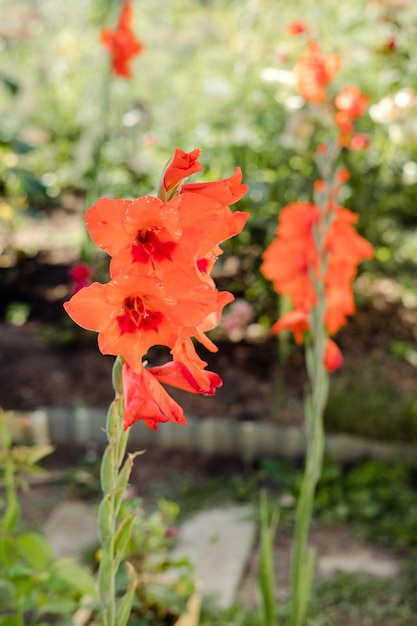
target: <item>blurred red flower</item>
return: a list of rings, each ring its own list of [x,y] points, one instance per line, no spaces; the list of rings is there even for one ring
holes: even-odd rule
[[[123,3],[116,31],[105,27],[101,33],[101,43],[110,50],[111,56],[111,63],[113,72],[118,75],[125,78],[130,78],[132,75],[130,63],[133,58],[141,53],[143,49],[143,45],[135,35],[132,28],[133,20],[133,11],[130,0],[127,0]]]
[[[326,87],[337,74],[341,65],[341,57],[337,54],[332,54],[324,55],[320,47],[317,43],[310,41],[306,52],[299,57],[296,64],[295,72],[297,85],[301,95],[307,100],[319,104],[325,103],[326,98]]]
[[[283,316],[272,328],[274,334],[286,329],[292,331],[298,344],[302,342],[304,332],[310,328],[309,314],[317,301],[313,278],[324,283],[326,304],[324,321],[329,335],[335,334],[339,328],[347,323],[347,316],[356,313],[351,283],[357,272],[357,267],[360,262],[373,256],[372,246],[356,232],[352,225],[358,220],[356,214],[336,205],[330,205],[326,214],[322,214],[318,206],[311,203],[292,203],[281,211],[275,239],[264,253],[261,271],[266,278],[272,281],[276,292],[288,296],[295,309]],[[329,220],[331,210],[331,220],[322,240],[322,248],[318,249],[314,231],[324,233],[324,219]],[[336,351],[331,346],[326,362],[326,367],[340,359],[336,359]],[[326,267],[324,276],[319,275],[320,260],[326,259]]]
[[[285,29],[285,33],[289,35],[298,35],[304,33],[307,29],[306,24],[302,21],[294,21],[287,25]]]
[[[72,294],[74,294],[81,289],[88,286],[91,282],[91,278],[94,272],[93,268],[89,265],[85,263],[78,263],[71,268],[69,272],[69,277],[72,282]]]
[[[348,146],[354,131],[354,122],[360,118],[365,112],[369,104],[369,98],[366,94],[362,93],[356,85],[351,85],[342,89],[338,94],[334,100],[334,104],[337,110],[335,117],[335,121],[341,132],[340,133],[339,141],[341,145]]]

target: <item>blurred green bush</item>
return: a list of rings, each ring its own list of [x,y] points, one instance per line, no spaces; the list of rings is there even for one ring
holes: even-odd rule
[[[256,303],[258,315],[275,307],[270,288],[257,272],[261,253],[272,237],[279,209],[292,200],[309,200],[315,173],[313,155],[316,144],[328,135],[328,122],[298,96],[290,74],[305,42],[284,34],[285,25],[301,16],[314,30],[324,51],[341,53],[344,65],[335,81],[335,90],[354,82],[371,98],[371,108],[358,128],[370,138],[369,150],[344,155],[352,177],[346,187],[345,205],[360,213],[360,230],[376,247],[376,261],[366,267],[375,274],[386,273],[408,286],[416,263],[417,139],[417,55],[415,51],[417,4],[410,2],[355,0],[351,2],[301,0],[296,3],[253,0],[214,0],[207,2],[177,0],[135,4],[135,31],[145,45],[145,51],[135,62],[132,81],[113,79],[109,107],[103,105],[103,91],[108,75],[107,51],[98,43],[101,26],[115,22],[120,3],[115,0],[74,0],[68,5],[47,0],[31,3],[21,0],[3,0],[6,18],[0,26],[0,107],[2,127],[7,127],[7,148],[0,151],[0,203],[17,211],[23,203],[27,208],[59,202],[69,191],[84,194],[92,183],[94,146],[106,123],[111,131],[100,161],[98,180],[101,195],[131,197],[152,192],[164,163],[177,145],[186,150],[199,145],[207,178],[226,176],[239,164],[251,189],[240,205],[253,213],[247,229],[226,248],[228,253],[241,259],[232,289]],[[7,162],[17,163],[12,176]]]

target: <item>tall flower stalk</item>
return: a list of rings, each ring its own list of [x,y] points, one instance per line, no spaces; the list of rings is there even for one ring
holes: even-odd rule
[[[316,487],[322,472],[325,439],[323,423],[323,418],[329,390],[329,376],[325,363],[326,347],[328,336],[325,324],[326,301],[325,276],[327,268],[328,258],[325,246],[326,236],[333,214],[327,210],[332,200],[331,196],[332,184],[328,179],[334,166],[335,149],[324,152],[324,157],[316,159],[322,180],[328,180],[328,184],[315,194],[315,203],[320,211],[319,221],[314,225],[312,230],[315,246],[318,252],[318,266],[316,272],[310,271],[311,280],[317,299],[310,315],[311,325],[310,332],[305,340],[305,354],[310,390],[305,399],[304,416],[305,420],[306,448],[305,471],[302,480],[295,518],[294,537],[291,556],[291,591],[290,626],[300,626],[304,623],[311,593],[315,561],[315,549],[308,546],[308,536],[313,510]]]
[[[126,449],[128,438],[128,432],[123,429],[123,388],[121,384],[121,358],[117,357],[113,369],[113,384],[115,391],[115,398],[108,409],[106,424],[106,432],[108,440],[108,444],[103,456],[101,466],[101,485],[103,496],[98,513],[98,528],[102,551],[98,575],[98,585],[100,608],[100,623],[104,626],[109,626],[115,624],[119,626],[126,624],[130,614],[137,581],[133,567],[129,567],[130,583],[125,595],[116,602],[116,577],[122,560],[129,541],[134,520],[134,513],[120,521],[119,513],[123,498],[127,488],[135,454],[129,454],[126,459]]]
[[[117,78],[125,80],[130,80],[133,76],[131,65],[134,58],[142,53],[144,48],[143,44],[136,36],[133,29],[133,8],[131,0],[125,0],[121,7],[116,29],[106,27],[101,30],[101,43],[109,51],[109,64],[103,73],[98,115],[100,123],[92,148],[91,168],[90,175],[91,181],[88,189],[86,201],[89,207],[100,194],[100,182],[99,177],[102,164],[102,153],[111,136],[110,119],[113,79]],[[83,244],[82,255],[86,261],[91,258],[91,240],[86,237]],[[104,12],[106,18],[110,12],[110,5]]]
[[[183,411],[166,390],[165,385],[191,392],[212,395],[223,382],[217,374],[206,370],[207,363],[198,357],[193,337],[212,351],[218,350],[205,333],[219,324],[223,307],[234,299],[231,293],[218,291],[210,272],[222,251],[219,244],[241,231],[250,215],[228,208],[245,194],[248,186],[241,184],[242,176],[239,167],[228,179],[207,183],[185,184],[183,179],[202,170],[197,149],[189,153],[177,149],[161,178],[156,196],[146,196],[133,200],[112,200],[101,198],[86,212],[86,225],[92,240],[110,255],[110,280],[104,284],[95,282],[78,290],[64,306],[71,318],[83,328],[98,332],[98,346],[102,353],[117,356],[112,377],[116,396],[108,411],[106,431],[108,442],[101,464],[101,482],[103,494],[98,517],[102,553],[98,578],[101,626],[124,626],[129,618],[136,585],[133,569],[126,563],[131,574],[129,587],[120,599],[116,594],[116,579],[119,568],[125,558],[133,523],[133,515],[119,520],[120,505],[128,483],[135,455],[126,455],[128,429],[140,420],[154,430],[163,422],[187,423]],[[148,367],[149,351],[155,345],[166,347],[171,357],[162,365]]]
[[[307,51],[299,57],[294,72],[299,91],[306,101],[325,108],[327,113],[333,109],[334,128],[338,135],[336,140],[319,146],[316,156],[318,179],[315,184],[313,202],[293,202],[281,210],[275,239],[264,253],[261,270],[265,277],[271,280],[277,293],[288,297],[293,308],[282,315],[272,328],[273,333],[291,330],[297,343],[304,343],[309,389],[305,398],[304,419],[306,442],[305,468],[296,510],[290,574],[291,589],[289,626],[301,626],[305,623],[311,592],[315,561],[315,551],[308,544],[316,487],[321,475],[325,442],[323,419],[329,391],[329,373],[343,365],[343,357],[338,347],[331,337],[346,323],[348,316],[356,313],[351,282],[356,275],[358,263],[373,256],[371,245],[356,233],[353,225],[358,218],[354,213],[340,206],[338,200],[341,186],[349,177],[348,172],[337,167],[340,150],[367,145],[365,139],[358,135],[353,135],[356,121],[365,111],[369,99],[354,85],[342,89],[332,103],[328,97],[328,86],[340,69],[341,59],[337,54],[324,55],[320,47],[310,36],[303,22],[295,22],[286,31],[293,35],[307,34],[308,40]]]

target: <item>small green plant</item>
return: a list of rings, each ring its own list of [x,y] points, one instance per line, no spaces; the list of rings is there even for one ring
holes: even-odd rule
[[[37,462],[52,451],[51,446],[13,446],[10,427],[12,414],[0,411],[0,500],[0,626],[42,626],[47,623],[53,623],[59,626],[69,625],[69,616],[73,615],[81,605],[94,605],[96,592],[94,579],[89,571],[67,558],[54,559],[50,545],[40,533],[25,529],[21,521],[18,494],[19,489],[28,488],[23,476],[43,473]]]
[[[417,492],[413,484],[411,470],[401,463],[389,464],[370,460],[346,470],[336,464],[327,464],[318,488],[316,499],[316,508],[319,519],[328,523],[341,522],[351,524],[361,536],[393,546],[417,548]]]
[[[138,498],[130,500],[125,500],[121,508],[121,516],[126,519],[133,510],[135,514],[135,521],[132,529],[132,533],[126,556],[135,569],[138,582],[136,590],[136,597],[133,607],[133,615],[155,619],[170,616],[175,617],[186,611],[187,603],[194,590],[192,575],[192,567],[186,558],[174,559],[170,554],[170,550],[174,545],[177,534],[176,521],[180,510],[176,503],[163,499],[159,499],[157,509],[146,516]]]
[[[146,511],[140,498],[131,495],[129,486],[120,507],[119,518],[132,520],[131,536],[123,551],[122,561],[129,563],[134,570],[134,577],[137,582],[135,596],[132,607],[132,613],[128,623],[137,626],[141,624],[166,625],[186,611],[188,601],[194,590],[192,566],[186,558],[173,558],[170,552],[175,543],[178,532],[176,525],[180,507],[174,502],[159,498],[156,509],[150,512]],[[116,589],[121,592],[128,585],[128,572],[122,568],[118,573],[116,580]],[[97,567],[97,562],[101,557],[101,550],[93,545],[86,558],[92,561],[93,567]]]
[[[394,581],[374,578],[363,575],[341,574],[316,584],[314,598],[307,622],[307,626],[332,626],[336,624],[342,624],[365,623],[371,626],[416,626],[417,618],[412,603],[412,596],[404,594],[398,581]]]

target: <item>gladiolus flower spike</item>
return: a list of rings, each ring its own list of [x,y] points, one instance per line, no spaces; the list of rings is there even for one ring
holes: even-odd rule
[[[140,419],[153,429],[161,422],[186,423],[183,411],[161,385],[168,385],[194,393],[213,395],[222,382],[218,375],[205,369],[207,364],[197,356],[192,338],[196,338],[210,350],[217,349],[205,333],[219,323],[223,307],[234,299],[231,293],[218,291],[211,275],[213,265],[222,251],[219,244],[241,231],[249,217],[248,213],[230,210],[229,206],[240,200],[247,190],[239,167],[228,179],[207,183],[183,184],[184,179],[202,169],[198,161],[200,149],[187,153],[177,148],[161,179],[158,196],[147,196],[132,200],[99,199],[86,213],[86,226],[93,241],[110,255],[110,280],[106,284],[94,283],[78,291],[64,306],[68,314],[81,327],[98,332],[98,345],[101,352],[121,357],[123,361],[124,425],[126,429]],[[157,345],[169,347],[173,361],[156,367],[145,367],[148,350]]]
[[[133,20],[133,10],[130,0],[127,0],[123,3],[116,31],[108,28],[103,29],[101,33],[101,43],[110,50],[112,71],[120,77],[128,79],[132,77],[132,72],[130,66],[132,59],[141,53],[143,49],[143,45],[139,39],[138,40],[132,28]]]
[[[322,281],[325,300],[324,322],[328,335],[332,336],[347,323],[347,317],[355,313],[355,307],[351,283],[357,273],[357,267],[362,261],[373,257],[373,247],[355,231],[354,224],[357,220],[356,214],[338,205],[337,200],[338,187],[347,177],[342,169],[335,178],[334,187],[329,189],[324,181],[317,181],[315,197],[321,204],[296,202],[288,205],[281,211],[275,239],[264,253],[261,271],[266,278],[272,281],[276,292],[288,296],[295,309],[283,316],[272,328],[274,334],[286,330],[292,331],[297,343],[302,343],[306,332],[310,330],[312,310],[318,305],[317,282]],[[342,364],[342,356],[332,340],[328,340],[324,357],[327,370],[332,371]]]

